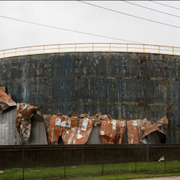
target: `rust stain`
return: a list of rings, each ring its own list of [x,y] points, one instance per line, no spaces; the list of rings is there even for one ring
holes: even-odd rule
[[[6,94],[6,92],[4,91],[6,91],[5,87],[0,87],[0,113],[1,113],[5,110],[12,106],[16,106],[16,104],[12,99],[10,94]]]

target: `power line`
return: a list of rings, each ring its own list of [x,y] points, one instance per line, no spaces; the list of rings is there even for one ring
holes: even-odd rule
[[[172,6],[161,3],[155,1],[149,0],[147,1],[149,1],[157,4],[171,8],[178,10],[180,10],[180,8],[179,8]]]
[[[145,6],[139,5],[128,1],[120,0],[123,2],[131,4],[136,6],[150,10],[160,13],[171,16],[175,17],[180,18],[180,16],[179,16],[172,14],[161,11],[151,8]]]
[[[139,42],[128,40],[122,39],[114,37],[107,36],[103,35],[90,33],[82,31],[75,30],[71,29],[64,28],[50,25],[43,24],[41,23],[33,22],[25,20],[14,18],[1,15],[0,16],[2,18],[4,18],[17,21],[27,23],[36,25],[41,26],[52,28],[62,30],[76,33],[88,35],[98,37],[110,39],[122,41],[134,43],[144,44]]]
[[[128,16],[135,18],[142,19],[140,20],[145,20],[151,22],[163,25],[176,28],[180,29],[180,26],[173,25],[166,23],[161,22],[149,19],[134,15],[119,11],[112,9],[97,5],[87,2],[82,1],[80,0],[76,0],[79,2],[87,4],[92,6],[106,10],[113,12],[114,12]]]

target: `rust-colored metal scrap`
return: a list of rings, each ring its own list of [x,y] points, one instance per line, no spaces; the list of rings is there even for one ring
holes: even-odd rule
[[[168,121],[167,117],[164,117],[155,122],[149,121],[146,118],[142,120],[140,119],[133,120],[127,121],[127,125],[128,133],[127,131],[128,137],[128,144],[134,144],[145,143],[145,144],[149,143],[153,143],[153,141],[155,142],[155,138],[160,141],[156,141],[157,142],[161,143],[165,142],[165,133],[161,130],[158,127],[164,124],[167,124],[168,122]],[[151,134],[155,132],[156,132],[156,134]],[[157,133],[158,131],[160,133]]]
[[[143,123],[142,127],[142,131],[141,142],[145,143],[145,144],[149,143],[153,143],[148,140],[148,135],[149,137],[152,133],[156,133],[156,138],[157,136],[158,140],[157,142],[161,143],[165,143],[166,139],[165,133],[157,127],[167,124],[168,124],[168,119],[166,116],[158,120],[154,123],[151,121],[147,121],[144,123]]]
[[[146,119],[140,120],[142,119],[128,120],[130,121],[112,119],[111,115],[101,115],[101,113],[97,113],[96,115],[91,117],[87,114],[77,115],[68,115],[68,116],[60,114],[52,115],[43,115],[45,122],[46,129],[48,142],[50,144],[57,144],[61,135],[63,144],[85,144],[88,139],[94,125],[95,126],[100,126],[99,135],[102,139],[104,144],[120,144],[124,143],[124,138],[126,130],[126,122],[127,124],[127,128],[128,144],[132,144],[145,143],[141,140],[152,132],[156,131],[163,132],[157,127],[163,124],[167,124],[168,122],[167,118],[164,117],[154,123]]]
[[[16,106],[16,104],[12,99],[10,94],[8,94],[10,95],[6,94],[5,89],[5,87],[0,87],[0,113],[1,113],[5,110],[12,106]]]
[[[79,116],[75,115],[71,115],[67,116],[59,114],[51,116],[50,120],[47,120],[47,115],[44,115],[45,119],[46,129],[48,136],[48,144],[58,144],[58,140],[61,135],[62,137],[63,144],[83,144],[87,141],[90,134],[93,126],[93,122],[90,118],[88,114],[83,114]],[[47,127],[48,125],[49,123],[49,127]]]
[[[91,131],[93,127],[93,121],[88,114],[82,114],[78,120],[76,131],[75,135],[73,139],[73,144],[85,144],[87,141],[90,135]]]
[[[17,113],[16,124],[16,128],[19,133],[22,137],[24,141],[28,141],[29,137],[30,137],[31,127],[31,120],[30,118],[34,115],[36,108],[35,106],[32,106],[28,104],[24,103],[18,103],[17,106]]]
[[[124,140],[124,135],[126,127],[126,121],[122,120],[118,120],[112,119],[112,117],[108,115],[100,115],[101,122],[100,123],[100,128],[99,135],[102,139],[103,140],[103,144],[122,144]]]
[[[127,121],[127,128],[128,140],[128,144],[138,144],[140,140],[141,134],[141,126],[140,128],[141,123],[141,119],[134,119],[136,120],[131,120]]]

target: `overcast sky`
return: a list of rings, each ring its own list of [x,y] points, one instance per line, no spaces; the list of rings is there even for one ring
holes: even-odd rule
[[[116,38],[148,44],[162,45],[179,46],[180,48],[180,29],[154,23],[120,14],[95,7],[76,1],[31,1],[22,2],[20,1],[0,1],[0,15],[44,24],[58,27],[91,33],[106,36],[110,36]],[[127,42],[125,41],[115,40],[70,32],[62,30],[39,26],[7,19],[0,17],[0,50],[5,49],[26,46],[53,44],[68,43],[104,42]],[[155,12],[120,1],[87,1],[91,3],[109,8],[126,13],[162,22],[180,27],[180,18],[173,17]],[[173,9],[168,7],[162,6],[152,2],[146,1],[129,1],[131,2],[179,16],[180,16],[180,10]],[[180,1],[157,1],[165,4],[180,8]]]

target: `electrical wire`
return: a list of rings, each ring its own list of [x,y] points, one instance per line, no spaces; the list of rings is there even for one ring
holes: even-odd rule
[[[35,22],[33,22],[25,20],[14,18],[1,15],[0,16],[2,18],[4,18],[17,21],[27,23],[36,25],[41,26],[52,28],[66,31],[77,33],[87,35],[98,37],[104,38],[111,39],[115,40],[128,42],[135,43],[144,44],[139,42],[128,40],[127,40],[119,38],[107,36],[98,34],[95,34],[87,32],[81,31],[70,29],[60,27],[49,25],[44,24]]]
[[[160,13],[171,16],[175,17],[180,18],[180,16],[168,13],[161,11],[151,8],[137,4],[127,1],[121,0],[123,2],[131,4],[135,6],[136,6],[150,10],[156,12]]]
[[[180,10],[180,8],[179,8],[172,6],[161,3],[155,1],[149,0],[147,1],[149,1],[157,4],[171,8],[178,10]]]
[[[130,17],[137,18],[143,20],[144,20],[155,23],[171,27],[175,28],[180,29],[180,26],[173,25],[166,23],[164,23],[159,21],[153,20],[138,16],[130,14],[120,11],[119,11],[112,9],[97,5],[87,2],[82,1],[80,0],[76,0],[79,2],[92,6],[106,10],[117,13],[125,15]]]

